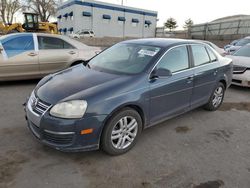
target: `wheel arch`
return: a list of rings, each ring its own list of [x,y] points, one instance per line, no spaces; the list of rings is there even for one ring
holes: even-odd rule
[[[112,117],[117,113],[122,110],[126,108],[130,108],[134,110],[138,113],[139,113],[140,116],[142,120],[142,129],[143,131],[146,122],[146,118],[145,113],[140,105],[131,103],[132,104],[128,103],[130,104],[125,104],[118,107],[113,110],[106,118],[103,123],[103,129],[107,123],[110,119]]]

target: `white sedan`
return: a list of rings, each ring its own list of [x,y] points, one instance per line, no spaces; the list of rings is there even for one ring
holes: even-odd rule
[[[91,47],[77,41],[66,36],[48,34],[38,33],[19,33],[7,35],[0,37],[0,81],[28,79],[40,78],[46,75],[69,67],[77,64],[86,62],[102,50],[97,47]]]
[[[232,84],[245,87],[250,87],[250,44],[249,44],[247,45],[246,45],[241,48],[232,55],[228,56],[227,57],[232,59],[233,61],[234,66],[233,73],[233,77]]]

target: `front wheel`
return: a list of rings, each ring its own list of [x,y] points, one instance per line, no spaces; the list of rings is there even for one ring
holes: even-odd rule
[[[119,155],[124,153],[130,150],[135,144],[142,130],[142,121],[140,116],[138,112],[130,108],[125,108],[112,116],[105,126],[102,136],[101,141],[102,149],[107,153],[111,155]]]
[[[204,107],[206,110],[213,111],[217,110],[221,105],[223,101],[225,92],[225,87],[223,83],[219,82],[213,92],[208,102]]]

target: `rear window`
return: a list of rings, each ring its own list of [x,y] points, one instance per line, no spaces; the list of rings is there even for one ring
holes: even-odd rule
[[[208,53],[210,57],[211,62],[213,62],[217,61],[217,58],[213,51],[209,48],[207,48]]]
[[[209,63],[210,61],[210,59],[206,50],[204,46],[202,45],[193,45],[192,47],[191,45],[194,61],[194,65],[197,66]]]
[[[43,50],[50,49],[74,49],[74,47],[72,45],[61,39],[53,37],[46,37],[38,36],[39,49],[45,49]]]

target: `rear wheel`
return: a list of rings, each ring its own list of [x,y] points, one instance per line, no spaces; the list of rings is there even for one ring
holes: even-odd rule
[[[105,126],[102,136],[101,141],[102,149],[107,153],[111,155],[119,155],[124,153],[130,150],[135,144],[142,130],[142,121],[140,116],[138,112],[130,108],[125,108],[112,116]]]
[[[210,111],[214,111],[218,109],[221,105],[223,101],[224,97],[225,89],[225,87],[223,83],[219,82],[216,87],[211,96],[208,103],[204,106],[205,109]]]

